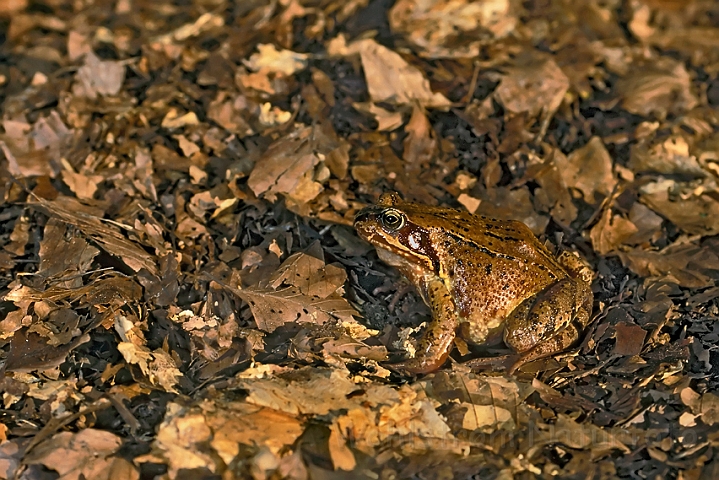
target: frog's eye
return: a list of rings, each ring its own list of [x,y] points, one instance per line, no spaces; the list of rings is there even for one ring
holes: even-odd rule
[[[381,221],[384,228],[390,231],[395,231],[399,229],[404,225],[405,221],[404,215],[400,212],[392,209],[388,209],[383,212],[381,216]]]

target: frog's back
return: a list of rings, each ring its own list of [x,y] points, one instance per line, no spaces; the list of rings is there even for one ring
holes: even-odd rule
[[[415,212],[406,210],[409,220],[426,229],[430,235],[443,271],[438,274],[444,278],[453,294],[458,313],[470,323],[482,324],[490,329],[497,327],[510,312],[525,299],[537,293],[567,275],[556,259],[522,222],[507,220],[499,220],[451,209],[427,206]]]

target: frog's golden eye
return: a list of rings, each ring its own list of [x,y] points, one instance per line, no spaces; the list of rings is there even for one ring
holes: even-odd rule
[[[403,226],[405,222],[405,216],[400,212],[396,210],[392,209],[387,209],[382,213],[381,217],[381,221],[383,226],[386,230],[393,231],[399,230]]]

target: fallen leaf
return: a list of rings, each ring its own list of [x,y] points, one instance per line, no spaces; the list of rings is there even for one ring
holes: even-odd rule
[[[85,428],[77,433],[63,432],[57,434],[40,444],[28,455],[23,459],[26,464],[40,464],[59,473],[62,480],[78,480],[90,478],[101,480],[120,479],[135,480],[139,479],[139,473],[133,465],[123,458],[114,455],[121,447],[122,441],[119,437],[109,432],[89,428]]]
[[[641,187],[639,199],[650,208],[669,220],[682,230],[694,235],[714,235],[719,233],[719,203],[712,190],[694,189],[687,191],[686,187],[673,180],[665,179],[649,183]]]
[[[551,57],[536,53],[520,55],[513,64],[505,68],[506,72],[495,92],[496,98],[508,111],[517,114],[526,112],[533,117],[537,117],[541,115],[545,122],[552,118],[562,102],[569,87],[569,80]],[[536,98],[542,98],[543,102],[537,102]]]
[[[398,54],[370,39],[353,42],[349,46],[330,48],[328,52],[332,55],[345,55],[359,54],[361,59],[370,97],[374,103],[386,102],[391,104],[410,105],[417,103],[423,107],[434,108],[447,108],[452,104],[444,95],[432,92],[428,81],[419,69],[410,65]]]
[[[644,342],[648,332],[638,325],[636,325],[625,323],[620,323],[614,326],[615,332],[616,342],[612,353],[616,355],[629,356],[637,355],[641,353]]]
[[[256,72],[259,71],[277,73],[287,76],[291,75],[307,66],[307,61],[308,55],[299,53],[284,49],[278,50],[273,44],[257,44],[258,53],[253,54],[249,59],[243,62],[247,67]]]
[[[393,31],[402,34],[420,50],[421,55],[431,58],[473,58],[479,56],[480,48],[486,41],[484,33],[489,32],[495,38],[502,38],[513,33],[518,20],[517,13],[522,9],[518,3],[510,0],[503,0],[488,2],[465,2],[453,0],[434,0],[425,2],[414,0],[398,0],[389,11],[390,25]],[[461,37],[462,41],[457,43],[457,37]]]
[[[604,255],[613,251],[628,240],[630,238],[638,233],[638,229],[630,220],[626,219],[619,215],[613,215],[612,209],[608,208],[603,212],[601,219],[594,226],[590,232],[590,236],[593,248],[599,253]]]
[[[699,103],[691,88],[691,78],[685,67],[683,62],[674,60],[668,57],[663,57],[650,63],[642,65],[636,64],[625,77],[618,80],[615,90],[623,108],[636,115],[645,116],[656,115],[664,119],[669,113],[678,114],[692,109]]]
[[[93,99],[99,96],[112,95],[118,94],[125,80],[125,67],[124,62],[116,61],[101,61],[94,53],[90,52],[85,57],[84,65],[78,69],[75,78],[76,82],[73,88],[73,93],[78,96],[82,96]]]
[[[592,137],[585,146],[570,153],[567,157],[557,156],[555,162],[563,177],[565,183],[568,187],[578,189],[587,203],[594,204],[610,195],[617,183],[612,170],[612,159],[599,137]]]

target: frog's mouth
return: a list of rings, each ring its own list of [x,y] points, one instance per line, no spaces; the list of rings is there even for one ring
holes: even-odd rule
[[[355,217],[354,222],[354,227],[360,237],[369,242],[376,245],[378,243],[386,243],[383,238],[383,236],[378,231],[378,215],[381,210],[375,206],[370,206],[359,211]]]

